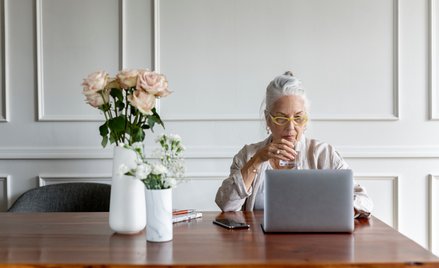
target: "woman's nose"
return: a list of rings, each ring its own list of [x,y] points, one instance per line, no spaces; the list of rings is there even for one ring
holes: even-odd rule
[[[289,121],[286,125],[286,129],[291,130],[289,129],[294,129],[295,127],[294,121],[293,120]]]

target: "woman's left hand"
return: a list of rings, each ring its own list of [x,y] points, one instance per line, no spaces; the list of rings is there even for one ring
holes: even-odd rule
[[[280,139],[278,140],[274,140],[269,144],[267,145],[265,149],[267,153],[267,157],[268,159],[289,161],[294,160],[297,155],[297,153],[294,149],[294,143],[285,139]]]

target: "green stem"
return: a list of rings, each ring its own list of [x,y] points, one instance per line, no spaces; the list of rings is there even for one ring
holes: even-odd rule
[[[105,103],[104,114],[106,122],[108,122],[109,118],[113,119],[112,118],[111,109],[110,103],[109,105],[109,101],[108,103]],[[102,90],[100,93],[103,99],[105,100],[104,96],[102,92]],[[114,137],[113,133],[110,128],[110,136],[113,136]],[[118,140],[116,139],[115,139],[117,147],[118,145]],[[108,116],[107,114],[108,112]]]
[[[128,108],[130,105],[128,100],[129,90],[127,90],[129,89],[125,90],[125,97],[124,95],[125,103],[125,126],[123,135],[123,139],[125,142],[126,138],[126,135],[128,127],[128,119],[129,117],[128,112]],[[131,122],[130,120],[129,122]]]

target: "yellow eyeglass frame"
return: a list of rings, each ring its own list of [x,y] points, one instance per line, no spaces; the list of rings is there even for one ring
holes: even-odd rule
[[[271,119],[274,124],[281,126],[288,124],[289,122],[293,121],[294,125],[299,126],[303,126],[307,123],[308,119],[308,117],[306,114],[301,116],[286,117],[282,116],[273,116],[270,112],[269,114]],[[283,122],[279,122],[279,120],[286,120]]]

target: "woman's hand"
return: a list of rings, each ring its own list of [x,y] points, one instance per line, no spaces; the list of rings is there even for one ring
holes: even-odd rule
[[[294,149],[294,143],[290,141],[283,139],[279,140],[274,140],[270,143],[261,149],[245,164],[241,170],[241,172],[247,191],[249,190],[255,178],[256,174],[260,172],[260,167],[262,163],[271,159],[277,161],[281,160],[288,161],[294,160],[298,153]]]
[[[278,140],[274,140],[270,143],[258,151],[255,155],[256,156],[263,162],[267,161],[271,159],[276,160],[280,160],[289,161],[294,160],[297,155],[297,152],[293,149],[295,145],[294,144],[294,143],[285,139],[282,139]]]

